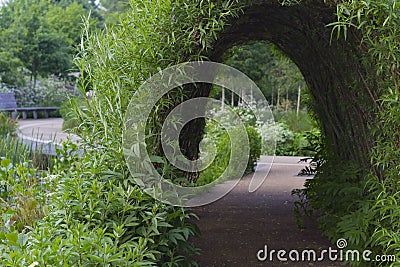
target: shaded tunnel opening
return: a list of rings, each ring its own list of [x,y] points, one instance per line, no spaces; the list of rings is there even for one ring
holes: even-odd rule
[[[312,108],[320,122],[322,132],[330,146],[329,149],[336,158],[353,160],[362,166],[369,166],[369,153],[373,143],[367,125],[373,118],[371,110],[373,99],[364,88],[362,82],[365,70],[357,58],[362,53],[358,45],[356,35],[349,35],[347,40],[337,40],[332,37],[332,29],[326,25],[336,20],[335,9],[327,6],[322,3],[306,3],[294,6],[282,6],[278,4],[264,3],[254,4],[245,8],[243,14],[232,20],[229,26],[220,34],[211,51],[209,57],[212,61],[223,62],[226,51],[237,45],[257,41],[268,41],[275,45],[298,66],[307,84],[312,101]],[[201,139],[198,134],[205,125],[201,123],[195,123],[187,126],[187,132],[183,133],[187,143],[183,142],[183,147],[195,148]],[[193,90],[189,92],[191,98],[210,95],[211,87],[198,90]],[[188,149],[197,153],[198,149]]]

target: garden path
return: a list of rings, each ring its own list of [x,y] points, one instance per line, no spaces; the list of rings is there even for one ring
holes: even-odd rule
[[[46,154],[55,154],[55,147],[60,146],[62,142],[67,140],[68,138],[75,142],[78,142],[78,137],[72,134],[67,133],[62,130],[63,119],[59,118],[49,118],[45,119],[35,119],[37,120],[29,119],[23,120],[21,119],[17,121],[18,125],[18,134],[19,138],[23,140],[24,143],[38,147]]]
[[[298,163],[300,157],[275,157],[269,174],[260,188],[255,193],[248,193],[248,187],[252,176],[245,176],[231,192],[221,199],[211,204],[191,209],[201,218],[197,223],[202,233],[199,239],[194,240],[195,245],[201,249],[201,255],[195,257],[200,267],[245,266],[343,266],[338,262],[325,261],[321,262],[278,262],[275,253],[273,262],[266,261],[262,262],[257,259],[257,253],[267,245],[268,251],[284,249],[288,251],[295,249],[301,251],[308,249],[313,249],[319,252],[330,247],[337,249],[336,244],[331,244],[318,228],[316,218],[310,218],[304,221],[305,229],[297,228],[294,212],[294,202],[298,199],[290,194],[293,189],[302,188],[307,177],[296,176],[305,164]],[[264,168],[268,168],[268,164],[265,164],[265,157],[259,162],[264,163]]]

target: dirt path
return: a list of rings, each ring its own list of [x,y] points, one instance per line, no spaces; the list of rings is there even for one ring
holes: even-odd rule
[[[233,266],[320,266],[343,266],[339,263],[327,260],[320,262],[305,261],[301,262],[279,262],[275,253],[273,262],[267,260],[262,262],[257,259],[257,252],[267,245],[268,251],[284,249],[288,251],[295,249],[301,252],[306,249],[314,249],[319,253],[325,249],[337,249],[336,245],[330,243],[318,228],[315,219],[307,220],[305,224],[306,228],[302,230],[297,227],[293,211],[293,204],[296,199],[291,194],[292,189],[303,187],[305,179],[296,175],[303,166],[298,163],[299,157],[276,157],[267,179],[255,193],[248,193],[248,186],[251,177],[245,177],[230,193],[220,200],[205,206],[192,209],[201,219],[197,222],[203,235],[194,242],[203,252],[196,259],[201,267],[206,266]]]

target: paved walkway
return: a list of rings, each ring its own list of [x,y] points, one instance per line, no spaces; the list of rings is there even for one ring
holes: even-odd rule
[[[50,142],[61,143],[69,138],[73,140],[77,140],[76,136],[63,132],[62,130],[63,118],[50,118],[48,119],[42,119],[32,120],[34,119],[18,120],[17,122],[19,126],[19,136],[25,139],[36,141]]]
[[[299,229],[296,224],[293,209],[296,198],[291,195],[291,189],[302,188],[306,178],[297,176],[303,165],[298,163],[299,157],[276,157],[266,180],[256,192],[248,194],[248,189],[251,178],[250,176],[244,177],[232,191],[220,200],[208,205],[191,209],[201,218],[197,222],[202,234],[201,239],[193,239],[194,244],[202,250],[201,255],[195,257],[201,267],[205,266],[209,267],[262,266],[342,266],[341,264],[328,261],[320,262],[278,262],[275,251],[273,263],[267,260],[262,262],[257,259],[257,253],[267,245],[268,251],[284,249],[288,252],[293,249],[299,250],[300,254],[304,249],[314,249],[319,252],[330,247],[337,249],[336,245],[330,243],[318,228],[315,217],[305,222],[305,229]]]
[[[59,118],[49,118],[47,119],[37,119],[35,120],[31,119],[21,120],[21,119],[17,121],[18,125],[18,135],[25,143],[30,144],[36,147],[40,146],[42,151],[47,154],[55,154],[55,147],[60,146],[63,141],[70,139],[75,142],[79,140],[75,135],[64,132],[62,130],[63,119]]]

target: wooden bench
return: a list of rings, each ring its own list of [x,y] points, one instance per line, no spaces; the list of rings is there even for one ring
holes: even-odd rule
[[[43,112],[45,118],[49,118],[49,112],[55,111],[59,110],[59,107],[17,107],[17,105],[14,94],[12,93],[0,93],[0,112],[3,111],[11,113],[13,119],[16,119],[19,112],[23,113],[22,114],[22,119],[26,119],[29,111],[33,113],[33,118],[36,119],[38,118],[38,112]]]

